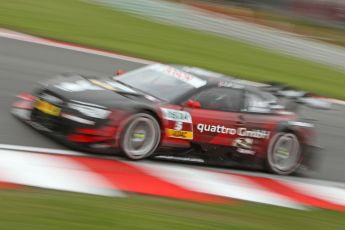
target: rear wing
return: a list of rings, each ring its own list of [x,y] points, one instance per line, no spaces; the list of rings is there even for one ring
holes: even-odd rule
[[[297,89],[283,84],[270,82],[266,85],[260,87],[263,91],[268,92],[276,96],[279,100],[285,107],[288,110],[293,111],[297,111],[300,104],[302,104],[312,108],[328,110],[332,108],[332,103],[322,98],[315,96],[308,92]]]

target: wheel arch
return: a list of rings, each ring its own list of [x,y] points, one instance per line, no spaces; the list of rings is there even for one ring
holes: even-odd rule
[[[162,132],[163,130],[164,132],[164,127],[162,121],[162,120],[159,115],[157,111],[155,109],[151,108],[140,108],[136,111],[138,112],[141,113],[139,112],[147,113],[153,116],[158,122],[160,126]]]
[[[295,134],[300,142],[303,144],[306,143],[306,139],[302,133],[298,128],[298,126],[295,126],[288,123],[290,122],[282,122],[280,123],[279,123],[276,131],[277,133],[280,132],[285,132]]]

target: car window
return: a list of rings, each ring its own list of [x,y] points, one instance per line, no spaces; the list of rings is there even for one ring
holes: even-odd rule
[[[240,89],[226,88],[221,88],[217,87],[217,88],[206,89],[205,91],[200,92],[192,97],[191,99],[200,102],[201,108],[204,109],[216,110],[225,111],[239,111],[241,106],[241,96],[242,94]]]
[[[245,93],[245,98],[244,107],[242,110],[242,111],[260,113],[267,113],[271,112],[271,111],[267,102],[263,98],[258,95],[254,93],[248,92]]]
[[[159,64],[154,64],[124,74],[116,77],[115,80],[121,83],[129,86],[158,98],[162,99],[166,101],[172,101],[187,93],[199,88],[205,85],[206,81],[199,78],[193,75],[174,68],[170,66]]]

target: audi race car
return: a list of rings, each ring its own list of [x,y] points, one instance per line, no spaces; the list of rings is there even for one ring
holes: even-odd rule
[[[120,75],[102,78],[75,74],[66,74],[41,83],[41,86],[32,93],[23,93],[17,96],[19,100],[14,103],[12,112],[16,117],[49,136],[73,148],[96,153],[113,154],[119,153],[134,161],[151,157],[216,164],[226,166],[241,165],[257,167],[264,167],[273,173],[285,175],[293,173],[302,165],[309,166],[314,158],[314,134],[313,125],[300,120],[295,113],[284,110],[283,106],[279,105],[276,97],[257,86],[253,86],[244,81],[200,68],[175,65],[153,64]]]

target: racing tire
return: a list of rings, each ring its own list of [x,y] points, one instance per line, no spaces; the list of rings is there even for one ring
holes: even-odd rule
[[[288,132],[279,132],[270,141],[267,153],[266,165],[268,170],[273,173],[280,175],[288,175],[293,173],[297,171],[301,164],[303,157],[302,159],[301,145],[298,138],[294,133]]]
[[[121,149],[125,156],[132,160],[139,160],[147,158],[151,156],[159,145],[161,136],[161,131],[160,126],[156,118],[151,115],[147,113],[138,113],[132,115],[128,120],[124,130],[123,131],[120,139],[120,143]]]

